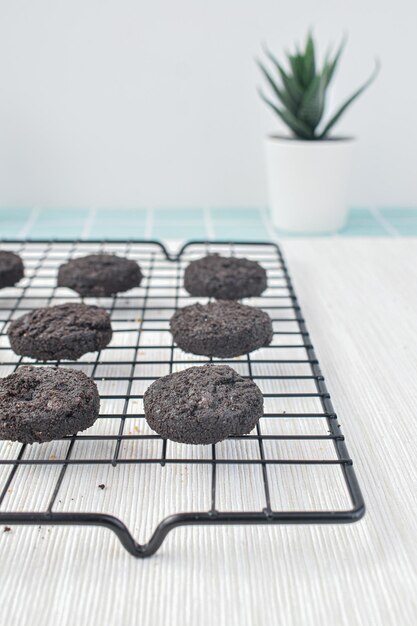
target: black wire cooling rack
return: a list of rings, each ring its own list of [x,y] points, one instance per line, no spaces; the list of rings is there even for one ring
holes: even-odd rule
[[[346,523],[360,519],[366,510],[349,455],[282,254],[276,244],[247,242],[189,242],[174,256],[158,241],[15,241],[3,242],[2,247],[19,253],[25,262],[26,276],[16,287],[0,290],[0,376],[5,376],[24,364],[46,365],[11,352],[6,334],[9,321],[34,308],[80,299],[73,291],[56,287],[57,267],[70,258],[99,251],[115,252],[139,261],[145,276],[141,287],[111,298],[83,299],[109,309],[114,331],[112,343],[103,351],[86,355],[77,362],[53,362],[48,365],[81,368],[97,382],[101,398],[101,414],[95,425],[85,432],[48,444],[25,445],[1,441],[0,456],[0,524],[99,525],[114,531],[126,549],[137,558],[154,554],[170,530],[181,525]],[[253,378],[265,395],[265,414],[254,432],[211,446],[188,446],[163,440],[149,429],[144,419],[142,400],[145,389],[158,376],[216,359],[185,354],[174,345],[169,331],[169,319],[177,307],[196,301],[182,289],[183,270],[188,262],[209,252],[246,256],[261,263],[268,272],[268,288],[262,296],[249,302],[266,310],[273,320],[274,336],[271,345],[243,357],[224,360],[244,376]],[[150,539],[140,545],[133,537],[146,532]]]

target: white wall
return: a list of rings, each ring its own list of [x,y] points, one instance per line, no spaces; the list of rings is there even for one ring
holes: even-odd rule
[[[204,206],[262,206],[266,199],[262,139],[268,131],[278,130],[278,123],[259,100],[255,88],[261,81],[253,60],[265,40],[276,53],[301,38],[312,25],[323,48],[331,41],[337,42],[345,30],[350,36],[331,100],[339,101],[370,74],[376,54],[381,58],[382,71],[377,82],[350,111],[338,130],[359,136],[351,190],[351,205],[417,205],[416,147],[417,143],[416,6],[413,0],[298,0],[146,0],[0,0],[0,206]]]

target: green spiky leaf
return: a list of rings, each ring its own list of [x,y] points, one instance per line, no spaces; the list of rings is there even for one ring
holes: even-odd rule
[[[260,91],[259,93],[261,97],[265,102],[285,123],[295,135],[304,139],[312,139],[311,130],[307,124],[305,124],[290,112],[286,110],[280,109],[272,102]]]
[[[314,44],[311,33],[308,33],[307,41],[304,56],[304,78],[305,84],[309,86],[315,77],[316,70],[315,67],[315,51]]]
[[[272,90],[283,105],[286,109],[294,114],[295,112],[294,108],[295,108],[293,100],[288,93],[288,92],[278,86],[276,82],[271,75],[264,65],[258,60],[258,65],[270,86]]]
[[[333,77],[341,56],[344,50],[346,43],[347,39],[345,35],[332,61],[326,61],[324,67],[323,72],[326,76],[326,87],[329,85]]]
[[[327,123],[325,127],[318,137],[321,139],[325,138],[333,127],[339,120],[342,115],[348,108],[372,83],[375,79],[379,72],[379,62],[377,62],[374,70],[372,74],[368,80],[350,96],[332,117]]]
[[[309,125],[314,131],[320,122],[324,111],[325,97],[325,79],[322,75],[314,77],[305,93],[302,103],[299,110],[299,117]]]
[[[305,87],[304,80],[304,61],[302,56],[297,54],[298,55],[290,55],[289,60],[290,66],[292,70],[294,78],[300,86],[301,88]]]
[[[286,73],[282,66],[274,56],[269,50],[265,49],[265,51],[270,60],[279,74],[284,87],[292,101],[295,109],[298,109],[302,99],[303,95],[303,88],[299,85],[297,80],[290,76]]]
[[[347,109],[367,88],[374,80],[379,68],[379,64],[370,78],[337,110],[318,135],[316,131],[322,120],[325,108],[327,91],[333,78],[346,43],[345,36],[333,57],[329,52],[321,68],[317,67],[315,44],[312,36],[309,32],[302,52],[297,46],[294,54],[287,53],[287,70],[265,46],[264,50],[273,68],[272,72],[262,63],[258,61],[258,65],[271,90],[278,101],[277,105],[262,94],[264,100],[296,136],[305,139],[325,139],[333,127]]]

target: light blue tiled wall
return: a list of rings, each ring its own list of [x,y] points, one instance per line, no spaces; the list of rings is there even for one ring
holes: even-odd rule
[[[0,208],[0,237],[16,237],[23,229],[31,214],[31,209],[14,209]]]
[[[388,224],[401,236],[417,236],[417,228],[416,209],[410,208],[404,208],[400,209],[396,208],[386,208],[379,211]]]
[[[132,238],[140,239],[145,237],[147,221],[147,212],[143,209],[115,209],[117,210],[94,211],[89,217],[86,228],[84,228],[84,236],[88,236],[96,238],[105,238],[122,239]]]
[[[204,211],[199,208],[194,209],[155,209],[152,213],[152,237],[160,239],[189,239],[193,238],[202,239],[207,238]],[[181,233],[180,237],[177,233]]]
[[[208,209],[196,208],[194,209],[116,209],[112,210],[66,209],[0,209],[0,238],[11,238],[28,237],[37,239],[44,238],[56,238],[143,239],[155,238],[164,240],[209,239],[260,240],[290,236],[274,229],[266,212],[251,208],[229,209],[216,208]],[[350,210],[346,226],[336,235],[344,237],[417,236],[417,209],[384,208],[372,211],[364,207]]]
[[[255,209],[213,209],[210,211],[213,228],[213,234],[215,238],[220,239],[224,238],[243,239],[264,240],[269,238],[269,234],[259,211]]]

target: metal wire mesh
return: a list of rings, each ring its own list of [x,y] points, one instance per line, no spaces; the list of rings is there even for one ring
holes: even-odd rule
[[[25,357],[18,357],[10,349],[7,337],[8,322],[34,308],[81,299],[69,289],[56,287],[57,266],[71,258],[99,251],[113,252],[137,260],[145,276],[141,287],[110,298],[84,298],[84,302],[103,306],[110,312],[114,334],[111,344],[101,352],[88,354],[77,361],[48,362],[53,366],[80,368],[97,382],[101,399],[100,417],[90,430],[54,442],[29,446],[10,442],[0,442],[0,522],[6,524],[93,524],[107,526],[117,533],[124,546],[135,556],[147,556],[156,551],[171,528],[185,524],[328,523],[356,521],[364,514],[364,505],[349,456],[281,252],[273,243],[247,243],[189,242],[174,258],[159,242],[109,242],[79,241],[41,242],[18,241],[3,243],[2,248],[16,251],[24,258],[26,276],[16,287],[0,290],[0,376],[5,376],[25,364],[46,365]],[[169,319],[177,308],[196,301],[183,288],[183,271],[188,262],[209,252],[246,256],[261,263],[268,273],[268,288],[261,297],[247,301],[267,311],[273,320],[274,336],[271,345],[239,358],[221,360],[256,382],[265,396],[265,414],[254,431],[211,446],[192,446],[165,441],[149,429],[144,418],[142,399],[147,386],[159,376],[217,359],[183,353],[173,342],[169,330]],[[153,529],[149,542],[138,544],[132,536],[147,537]]]

